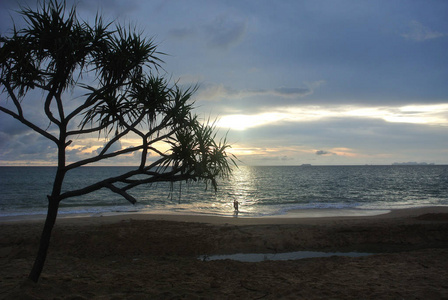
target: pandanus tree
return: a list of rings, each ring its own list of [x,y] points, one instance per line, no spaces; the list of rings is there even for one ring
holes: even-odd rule
[[[195,87],[183,88],[160,75],[162,60],[154,42],[131,28],[104,22],[100,16],[96,17],[93,26],[79,19],[75,7],[68,9],[64,3],[52,1],[41,3],[36,10],[25,7],[20,11],[27,24],[23,29],[14,28],[10,35],[1,37],[0,60],[1,68],[0,81],[3,97],[0,111],[18,120],[56,145],[57,151],[56,172],[51,192],[48,196],[48,209],[35,262],[29,275],[30,279],[37,282],[43,268],[60,204],[65,199],[90,193],[104,188],[120,195],[131,203],[137,202],[130,192],[133,187],[157,182],[200,181],[210,184],[216,189],[218,177],[228,177],[234,163],[227,151],[229,146],[224,138],[217,141],[215,128],[208,122],[201,122],[193,112],[192,94],[196,91]],[[65,174],[76,168],[106,161],[122,155],[137,154],[139,159],[136,168],[78,189],[62,190]],[[67,149],[93,133],[106,138],[104,146],[87,158],[67,162]],[[32,121],[24,110],[26,101],[34,101],[34,110],[41,109],[46,126]],[[131,138],[140,142],[127,148],[117,147],[122,139]],[[74,97],[74,90],[83,92]],[[31,92],[38,89],[41,93]]]

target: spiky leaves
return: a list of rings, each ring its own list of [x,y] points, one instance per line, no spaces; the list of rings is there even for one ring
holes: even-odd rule
[[[0,83],[2,90],[13,102],[12,108],[0,105],[0,111],[6,113],[55,143],[58,150],[56,175],[51,193],[48,197],[48,211],[37,256],[29,277],[32,281],[37,281],[42,270],[60,201],[106,188],[120,195],[133,204],[137,200],[128,193],[134,186],[161,181],[173,182],[178,181],[202,180],[216,187],[216,179],[220,176],[227,176],[230,172],[226,141],[216,144],[214,128],[207,123],[202,125],[193,113],[191,98],[196,88],[181,89],[177,84],[172,84],[158,73],[161,62],[155,44],[133,29],[118,26],[113,31],[98,15],[93,26],[78,20],[75,7],[67,12],[65,4],[53,0],[41,3],[36,12],[26,7],[21,11],[28,25],[25,29],[15,30],[11,37],[0,37]],[[75,168],[129,154],[140,157],[140,163],[134,170],[102,180],[79,189],[61,192],[66,173]],[[67,146],[74,142],[70,138],[81,140],[92,133],[103,134],[108,139],[103,148],[93,152],[91,157],[70,163],[66,162]],[[43,102],[42,109],[50,124],[47,128],[42,128],[30,121],[22,106],[24,100],[36,100],[36,97],[27,97],[30,89],[41,89],[44,101],[36,101],[35,109]],[[112,147],[127,137],[138,138],[140,142],[126,148]],[[70,99],[69,88],[86,91],[83,96]],[[159,144],[165,142],[170,148],[162,151]]]
[[[85,23],[80,23],[76,17],[76,11],[73,7],[66,16],[65,11],[65,4],[61,4],[55,1],[50,1],[47,5],[45,1],[38,10],[34,11],[28,8],[23,8],[21,14],[29,26],[20,30],[15,30],[12,37],[3,39],[4,43],[2,49],[1,62],[3,71],[2,78],[10,84],[13,89],[19,89],[21,97],[30,88],[39,88],[61,94],[68,87],[74,84],[74,70],[83,70],[95,43],[107,36],[105,28],[92,28]]]
[[[0,82],[5,93],[13,100],[16,112],[0,106],[0,110],[9,114],[56,143],[62,155],[70,141],[65,140],[74,136],[81,139],[86,134],[96,133],[104,135],[108,140],[102,151],[90,158],[67,164],[61,155],[60,163],[64,171],[121,155],[139,151],[141,158],[137,172],[163,181],[192,180],[205,180],[215,186],[217,177],[229,174],[230,170],[226,151],[228,147],[225,141],[215,143],[216,134],[212,124],[199,122],[193,112],[192,96],[198,87],[182,88],[159,75],[162,61],[153,40],[148,39],[131,27],[117,26],[112,30],[113,23],[104,23],[101,17],[97,16],[93,25],[78,20],[75,7],[67,10],[66,4],[54,0],[44,3],[35,11],[24,7],[21,12],[29,27],[13,31],[12,37],[1,37],[0,59],[1,69]],[[60,132],[50,132],[31,124],[22,110],[21,101],[30,89],[41,89],[44,93],[44,113]],[[141,144],[113,152],[109,151],[116,142],[131,135],[140,138]],[[67,111],[67,88],[82,88],[86,94],[76,99],[80,106],[73,108],[74,98],[70,103],[71,111]],[[158,147],[161,142],[168,143],[171,148],[164,152]],[[109,187],[113,180],[109,180],[103,187]],[[140,183],[151,182],[150,177]]]
[[[227,151],[230,146],[226,142],[225,138],[218,143],[216,141],[216,134],[215,127],[208,122],[204,124],[197,121],[194,117],[190,122],[190,127],[176,131],[175,136],[171,138],[170,143],[172,145],[171,154],[165,163],[172,166],[176,171],[192,180],[200,180],[205,182],[206,184],[211,183],[214,189],[217,190],[217,178],[221,177],[226,178],[231,174],[231,165],[229,159],[233,165],[237,165],[232,157],[229,157]]]

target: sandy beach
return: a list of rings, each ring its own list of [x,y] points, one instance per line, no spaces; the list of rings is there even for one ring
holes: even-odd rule
[[[151,214],[128,214],[91,217],[59,218],[55,227],[45,268],[37,285],[24,280],[30,269],[36,252],[43,220],[38,218],[23,219],[7,218],[0,219],[0,294],[2,299],[448,299],[448,207],[428,207],[426,208],[395,210],[374,215],[340,216],[327,212],[297,211],[285,216],[254,218]],[[369,256],[357,257],[336,256],[285,261],[265,261],[253,263],[228,260],[200,261],[197,256],[206,255],[244,253],[282,253],[302,250],[309,251],[375,253]]]

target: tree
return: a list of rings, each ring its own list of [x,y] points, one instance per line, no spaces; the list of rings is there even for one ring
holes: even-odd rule
[[[36,10],[26,7],[19,11],[27,23],[24,29],[14,29],[9,37],[1,36],[0,61],[1,67],[0,82],[3,94],[7,95],[8,102],[0,106],[0,110],[16,119],[55,144],[58,152],[56,173],[51,193],[48,197],[48,209],[35,262],[28,278],[37,283],[44,265],[60,202],[65,199],[86,194],[104,188],[120,195],[133,204],[137,201],[128,191],[134,187],[155,182],[202,181],[216,189],[218,177],[229,177],[234,160],[226,152],[229,146],[224,138],[216,142],[216,129],[209,122],[201,123],[193,112],[193,103],[191,99],[197,87],[182,88],[159,75],[162,61],[153,41],[145,38],[133,28],[116,25],[113,30],[114,23],[105,23],[98,14],[93,26],[78,19],[75,6],[68,10],[65,4],[53,0],[39,4]],[[82,188],[68,191],[61,191],[65,175],[73,169],[132,153],[139,155],[139,165],[131,171],[111,177]],[[66,160],[68,145],[81,142],[82,137],[95,133],[107,139],[104,147],[89,158],[71,162]],[[46,129],[25,115],[23,102],[32,100],[30,90],[41,90],[42,100],[36,101],[36,105],[42,104],[43,115],[49,124]],[[124,138],[138,138],[141,143],[128,148],[112,151]],[[82,96],[67,100],[75,89],[84,91]],[[170,149],[162,151],[159,146],[162,141]]]

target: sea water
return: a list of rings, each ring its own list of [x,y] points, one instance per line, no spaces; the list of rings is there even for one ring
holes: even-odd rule
[[[111,212],[163,212],[233,216],[233,201],[237,200],[240,204],[239,217],[248,217],[280,215],[294,209],[377,210],[431,206],[448,206],[448,166],[442,165],[395,166],[296,166],[258,167],[240,166],[229,180],[220,180],[217,193],[203,184],[161,183],[137,187],[129,192],[139,201],[135,206],[106,188],[83,196],[66,199],[61,203],[60,214],[101,214]],[[0,167],[0,216],[36,215],[46,213],[47,197],[51,190],[56,169],[52,167]],[[83,167],[70,171],[66,176],[63,191],[78,189],[95,182],[131,170],[131,167]]]

